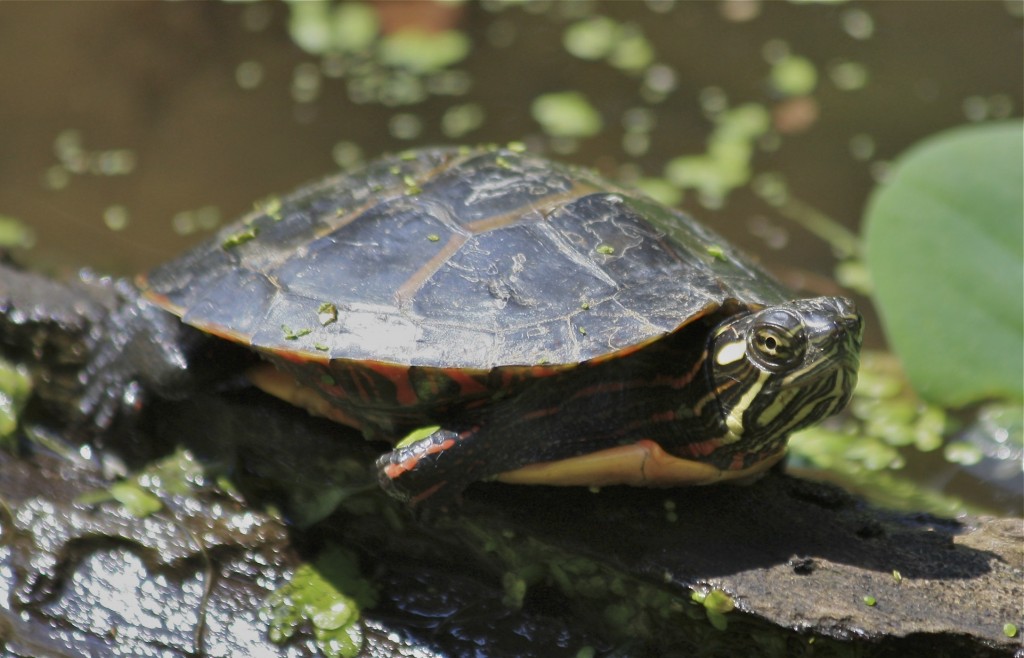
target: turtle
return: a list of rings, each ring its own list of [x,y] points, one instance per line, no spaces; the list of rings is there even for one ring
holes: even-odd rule
[[[225,369],[219,363],[243,364],[247,380],[262,390],[391,445],[375,464],[382,488],[411,506],[448,503],[476,481],[496,480],[515,484],[677,486],[754,479],[783,457],[789,435],[842,410],[856,382],[863,322],[852,301],[842,297],[799,298],[736,248],[691,217],[582,168],[561,164],[514,146],[423,148],[381,158],[355,172],[338,174],[265,202],[194,249],[120,286],[110,334],[89,372],[83,411],[106,420],[152,393],[171,396]],[[224,346],[233,344],[260,358],[250,363]]]

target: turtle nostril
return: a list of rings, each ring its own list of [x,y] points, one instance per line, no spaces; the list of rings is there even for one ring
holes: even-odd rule
[[[863,335],[863,321],[862,317],[857,310],[853,301],[844,297],[836,297],[832,299],[836,312],[840,319],[840,322],[849,334],[854,337],[859,344]]]
[[[836,310],[839,315],[851,317],[859,317],[856,307],[853,301],[848,298],[842,297],[834,297],[833,300]]]
[[[855,312],[855,314],[846,318],[845,323],[849,334],[854,337],[858,345],[862,342],[864,330],[864,325],[862,317]]]

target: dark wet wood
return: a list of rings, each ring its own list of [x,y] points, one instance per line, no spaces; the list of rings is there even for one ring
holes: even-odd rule
[[[146,655],[158,646],[171,646],[172,655],[199,655],[216,641],[236,652],[275,651],[257,614],[268,590],[282,583],[287,572],[331,541],[358,551],[363,571],[381,591],[382,603],[365,614],[366,651],[411,650],[461,656],[479,639],[493,655],[573,656],[583,646],[595,647],[598,656],[624,642],[603,620],[602,610],[632,602],[641,586],[687,604],[691,590],[724,589],[737,603],[725,633],[679,618],[634,638],[628,655],[683,655],[710,642],[726,642],[722,651],[763,645],[770,635],[783,656],[814,638],[816,650],[885,656],[928,655],[1010,656],[1021,644],[1002,633],[1005,622],[1023,627],[1024,574],[1021,519],[966,518],[958,521],[877,510],[835,487],[773,473],[754,486],[663,490],[609,489],[602,492],[480,484],[468,489],[463,507],[419,525],[379,492],[368,494],[376,514],[356,513],[346,506],[312,527],[294,501],[343,484],[341,463],[369,471],[376,448],[359,441],[338,441],[338,427],[247,394],[154,407],[150,430],[170,443],[183,440],[207,462],[236,463],[235,477],[248,497],[245,504],[212,491],[198,491],[144,520],[131,517],[114,503],[86,507],[73,501],[82,493],[106,486],[97,476],[50,457],[18,458],[0,452],[1,566],[0,629],[9,655],[58,655],[86,637],[88,646],[107,655]],[[531,583],[521,609],[505,606],[507,575],[582,559],[607,580],[625,582],[629,594],[568,595],[545,577]],[[99,606],[114,615],[112,594],[149,609],[172,609],[189,623],[156,632],[130,616],[112,634],[101,616],[82,613]],[[259,509],[273,499],[300,525],[287,526]],[[137,586],[123,593],[104,572],[126,572]],[[220,574],[205,605],[198,586],[210,572]],[[194,623],[202,607],[206,630]]]

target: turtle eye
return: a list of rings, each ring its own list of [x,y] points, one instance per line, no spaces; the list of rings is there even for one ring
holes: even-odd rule
[[[805,336],[799,319],[787,313],[774,313],[755,324],[752,328],[748,338],[748,354],[758,365],[773,371],[784,369],[797,363],[803,358],[806,348]]]

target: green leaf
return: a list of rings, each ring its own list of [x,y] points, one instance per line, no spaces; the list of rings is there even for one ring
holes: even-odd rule
[[[1022,198],[1024,126],[1018,121],[959,127],[924,140],[900,158],[891,181],[877,189],[870,200],[865,220],[867,260],[875,286],[876,300],[890,344],[900,357],[914,387],[925,399],[948,406],[958,406],[988,398],[1024,398],[1024,202]]]
[[[134,482],[128,481],[121,481],[109,486],[109,493],[117,502],[121,503],[130,514],[140,519],[162,510],[163,505],[159,498]]]
[[[272,642],[283,643],[293,636],[297,628],[304,622],[311,623],[318,646],[323,654],[331,658],[353,658],[361,653],[364,637],[360,622],[362,610],[374,606],[379,596],[370,583],[361,576],[356,554],[346,549],[329,544],[312,563],[301,565],[288,582],[277,589],[268,596],[262,615],[269,620],[269,635]]]
[[[18,419],[22,410],[28,401],[32,387],[30,375],[25,367],[11,363],[0,357],[0,445],[5,445],[5,440],[13,435],[18,425]]]
[[[31,247],[34,243],[35,239],[32,230],[19,220],[9,216],[0,215],[0,247],[19,248],[24,248]]]

